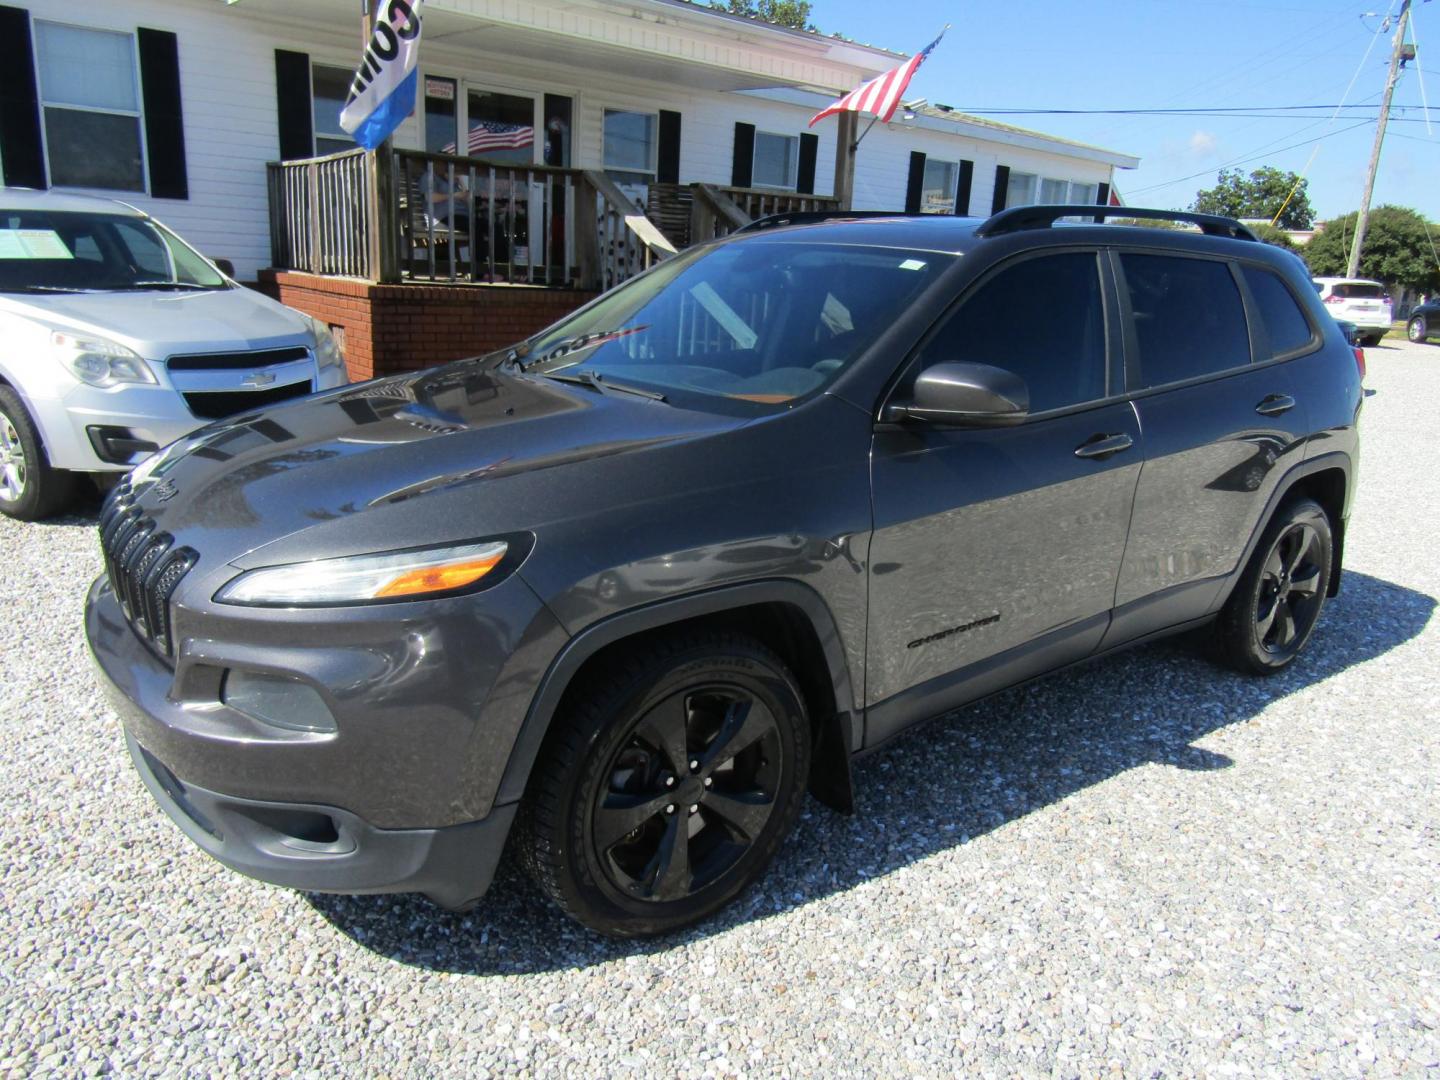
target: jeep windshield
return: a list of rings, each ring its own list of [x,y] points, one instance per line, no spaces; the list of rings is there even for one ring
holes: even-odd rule
[[[0,292],[16,293],[215,290],[229,288],[227,281],[211,264],[171,232],[151,219],[131,215],[62,211],[0,209]]]
[[[664,393],[687,392],[764,405],[787,405],[818,391],[836,378],[955,257],[947,254],[850,245],[747,241],[677,258],[627,284],[514,351],[526,371],[546,375],[593,373],[602,379]]]

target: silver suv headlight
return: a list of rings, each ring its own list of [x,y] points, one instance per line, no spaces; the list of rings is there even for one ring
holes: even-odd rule
[[[79,380],[90,385],[103,388],[121,384],[158,384],[157,379],[144,359],[137,353],[123,345],[96,335],[78,335],[55,330],[51,336],[51,342],[64,366]]]

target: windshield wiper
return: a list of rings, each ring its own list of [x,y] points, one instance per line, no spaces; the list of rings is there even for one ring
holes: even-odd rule
[[[205,291],[210,291],[220,288],[216,286],[206,286],[190,282],[152,280],[132,282],[122,288],[126,290],[133,289],[183,289]]]
[[[589,333],[562,340],[550,347],[543,355],[532,361],[524,362],[534,347],[528,343],[523,343],[510,351],[506,358],[506,363],[513,364],[522,372],[537,364],[550,361],[648,330],[649,324]]]
[[[55,286],[39,284],[32,284],[0,288],[0,292],[11,293],[57,293],[68,294],[98,292],[102,290],[77,287]]]
[[[586,386],[602,393],[613,391],[633,395],[655,401],[667,402],[666,396],[662,393],[614,382],[604,378],[600,373],[588,370],[572,372],[543,373],[544,377],[559,381]]]

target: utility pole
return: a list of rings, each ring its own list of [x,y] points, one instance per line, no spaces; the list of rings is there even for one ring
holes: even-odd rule
[[[1362,249],[1367,229],[1372,196],[1392,100],[1404,57],[1404,42],[1412,0],[1403,0],[1398,20],[1398,26],[1394,38],[1388,76],[1378,120],[1376,134],[1370,159],[1367,178],[1357,220],[1356,231],[1350,253],[1346,276],[1353,278],[1358,275]]]

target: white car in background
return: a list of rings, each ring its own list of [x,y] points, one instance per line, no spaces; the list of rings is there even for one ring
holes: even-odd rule
[[[1361,344],[1370,347],[1377,345],[1392,326],[1392,304],[1383,284],[1374,280],[1336,277],[1317,277],[1312,280],[1319,295],[1334,319],[1352,323],[1358,328]]]
[[[0,188],[0,513],[22,520],[40,519],[65,507],[81,474],[91,474],[104,485],[174,440],[209,422],[348,382],[343,361],[328,326],[238,284],[155,219],[126,204],[102,198]]]

